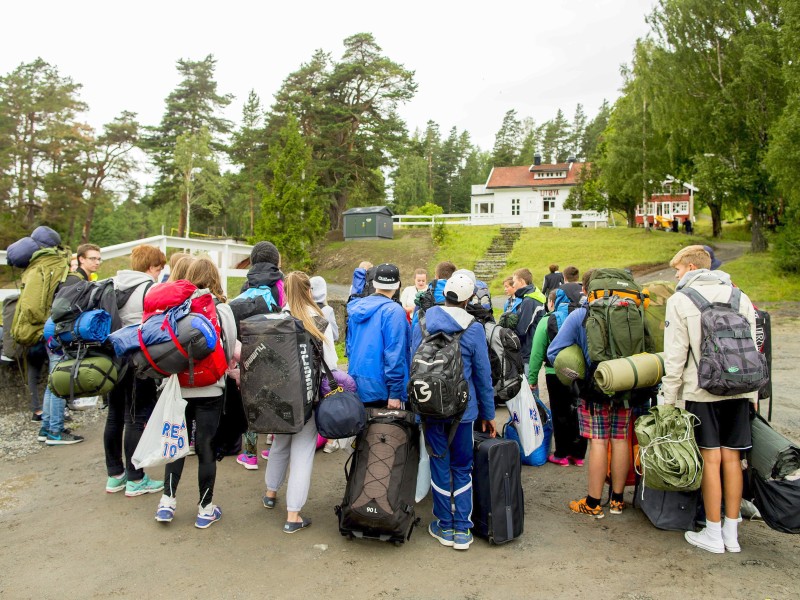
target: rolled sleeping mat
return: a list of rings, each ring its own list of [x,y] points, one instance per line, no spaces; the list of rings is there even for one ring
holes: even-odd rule
[[[642,353],[631,356],[600,362],[594,374],[595,384],[604,392],[610,394],[618,392],[654,386],[659,383],[664,374],[664,353]]]
[[[560,351],[555,360],[554,365],[557,377],[563,385],[570,387],[573,381],[584,378],[586,374],[586,369],[585,358],[582,350],[579,346],[574,344]]]

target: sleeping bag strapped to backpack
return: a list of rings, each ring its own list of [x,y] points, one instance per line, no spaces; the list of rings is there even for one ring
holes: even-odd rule
[[[199,289],[186,279],[155,285],[145,297],[144,302],[143,322],[138,332],[141,353],[133,355],[133,361],[140,376],[163,377],[177,373],[181,387],[203,387],[214,384],[224,375],[227,368],[227,361],[222,343],[222,335],[214,298],[207,289]]]
[[[113,389],[117,382],[119,377],[117,365],[114,359],[102,353],[91,351],[79,353],[77,357],[61,360],[56,366],[49,377],[49,386],[53,393],[62,398],[75,398],[105,395]]]
[[[631,356],[635,354],[653,351],[653,345],[644,316],[646,305],[646,297],[630,273],[624,270],[607,268],[595,270],[589,282],[587,292],[588,306],[585,324],[589,358],[594,369],[602,361]],[[593,401],[602,401],[618,400],[626,402],[635,401],[639,402],[649,399],[652,389],[620,392],[612,396],[607,395],[594,385],[593,372],[589,372],[584,383],[584,389]]]
[[[500,403],[508,401],[516,396],[522,384],[523,366],[520,352],[521,348],[519,339],[514,331],[491,322],[486,322],[484,326],[488,347],[491,371],[492,383],[494,391],[495,403]]]
[[[255,287],[250,287],[228,303],[233,313],[237,326],[237,332],[239,329],[241,321],[255,315],[279,312],[281,309],[270,285],[263,285]]]
[[[12,325],[19,298],[19,294],[13,294],[3,299],[2,307],[3,327],[2,352],[2,356],[6,359],[16,360],[22,357],[24,353],[24,348],[16,342],[11,334]]]
[[[92,343],[101,343],[105,341],[111,332],[112,324],[112,317],[104,309],[94,309],[79,314],[77,318],[68,323],[62,323],[57,326],[50,317],[45,324],[43,336],[49,348],[53,349],[81,342]]]
[[[305,423],[311,418],[313,406],[318,398],[321,379],[319,364],[321,353],[321,344],[304,327],[301,321],[293,317],[287,312],[252,316],[241,322],[240,337],[242,344],[240,365],[241,373],[240,389],[251,432],[292,434],[301,431]]]
[[[60,236],[57,232],[50,228],[45,226],[39,226],[32,232],[31,236],[22,238],[10,245],[7,249],[7,263],[12,266],[23,269],[28,267],[34,254],[40,249],[60,246],[61,242]]]
[[[50,318],[54,326],[53,333],[57,339],[61,339],[63,334],[68,334],[75,330],[77,320],[86,313],[98,310],[107,313],[109,322],[109,330],[106,336],[112,331],[119,329],[121,325],[117,307],[117,298],[112,278],[94,282],[83,280],[71,285],[60,287],[54,298]],[[86,341],[101,342],[105,341],[105,336],[101,339],[96,339],[101,330],[97,329],[94,333],[95,339],[77,337]],[[81,320],[86,325],[89,321]]]
[[[11,326],[11,333],[15,341],[22,346],[29,347],[34,345],[42,338],[44,325],[50,314],[54,296],[58,286],[66,280],[68,274],[71,254],[68,249],[52,247],[39,250],[34,253],[30,263],[21,276],[20,295]]]

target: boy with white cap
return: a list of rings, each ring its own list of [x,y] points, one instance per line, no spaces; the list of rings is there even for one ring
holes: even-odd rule
[[[445,306],[431,306],[413,331],[412,352],[423,342],[423,325],[427,334],[442,332],[450,335],[460,334],[459,343],[463,365],[464,378],[469,385],[469,401],[448,447],[451,421],[427,421],[425,430],[426,440],[433,452],[430,458],[432,480],[434,521],[429,525],[429,533],[443,545],[466,551],[474,539],[471,532],[473,441],[473,422],[480,417],[482,430],[495,437],[495,409],[488,350],[483,326],[464,310],[474,291],[474,282],[466,274],[453,274],[444,286]]]

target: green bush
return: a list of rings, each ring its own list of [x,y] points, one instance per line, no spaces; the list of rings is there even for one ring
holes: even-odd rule
[[[446,241],[448,234],[448,230],[444,222],[440,222],[435,224],[432,228],[431,234],[433,242],[437,245],[441,246]]]
[[[776,265],[783,271],[795,273],[800,273],[800,225],[796,224],[796,220],[792,220],[792,222],[781,228],[779,235],[775,238],[774,247],[774,257]]]

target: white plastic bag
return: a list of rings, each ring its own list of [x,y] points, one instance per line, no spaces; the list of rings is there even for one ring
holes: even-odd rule
[[[185,420],[185,410],[187,403],[181,396],[178,375],[171,375],[167,381],[160,395],[157,403],[148,421],[132,458],[132,463],[137,469],[162,465],[172,462],[187,455],[189,451],[189,444],[188,433]]]
[[[418,470],[416,491],[415,496],[415,502],[419,503],[426,497],[431,487],[431,476],[430,461],[425,442],[424,433],[420,427],[420,458]]]
[[[517,395],[505,403],[519,436],[523,455],[527,456],[540,447],[544,440],[544,431],[534,397],[527,382],[523,380],[520,390]]]

